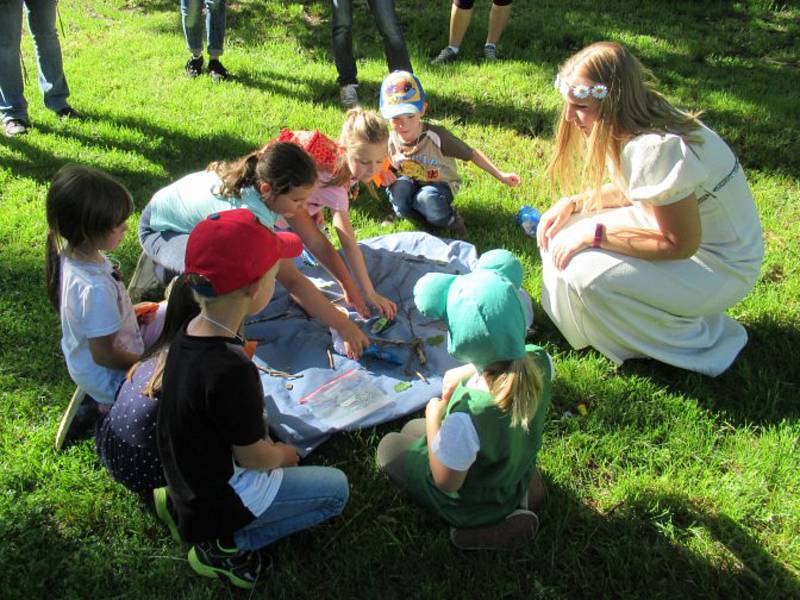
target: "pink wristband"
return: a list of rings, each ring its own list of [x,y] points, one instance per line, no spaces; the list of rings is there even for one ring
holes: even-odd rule
[[[594,238],[592,244],[592,248],[600,248],[602,241],[605,228],[604,223],[597,223],[595,229]]]

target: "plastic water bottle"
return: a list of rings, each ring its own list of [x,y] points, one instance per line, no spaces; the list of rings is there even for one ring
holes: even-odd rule
[[[528,205],[523,205],[518,212],[516,218],[517,225],[520,225],[527,235],[534,238],[536,237],[536,230],[540,220],[541,216],[538,210]]]

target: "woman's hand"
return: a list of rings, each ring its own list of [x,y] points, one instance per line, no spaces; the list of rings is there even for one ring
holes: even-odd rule
[[[367,295],[367,301],[370,305],[375,307],[379,311],[381,315],[386,316],[389,320],[394,319],[397,311],[397,308],[395,303],[374,291],[373,293]]]
[[[578,252],[591,246],[594,240],[594,235],[596,222],[592,220],[586,219],[572,226],[568,232],[566,232],[559,237],[558,241],[553,244],[550,251],[551,259],[555,267],[559,270],[563,270],[566,266],[573,255]]]
[[[575,208],[575,204],[567,198],[562,198],[542,215],[537,230],[537,241],[538,245],[542,250],[547,251],[550,241],[569,219],[573,213]]]

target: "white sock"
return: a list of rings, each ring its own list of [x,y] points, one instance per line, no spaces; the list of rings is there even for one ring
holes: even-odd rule
[[[494,43],[487,43],[486,42],[485,47],[489,48],[490,47],[494,49],[496,49],[496,44]]]
[[[460,49],[458,46],[448,45],[448,48],[452,50],[455,54],[458,54]]]

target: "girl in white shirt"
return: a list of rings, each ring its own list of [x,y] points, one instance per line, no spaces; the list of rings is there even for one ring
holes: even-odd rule
[[[127,220],[133,209],[133,201],[128,191],[118,182],[104,172],[84,166],[68,165],[58,171],[48,192],[46,206],[48,227],[47,248],[47,283],[50,302],[59,313],[63,332],[61,344],[71,378],[100,405],[111,405],[128,368],[138,360],[145,349],[157,337],[163,323],[163,307],[138,318],[118,272],[103,252],[115,250],[127,230]]]

